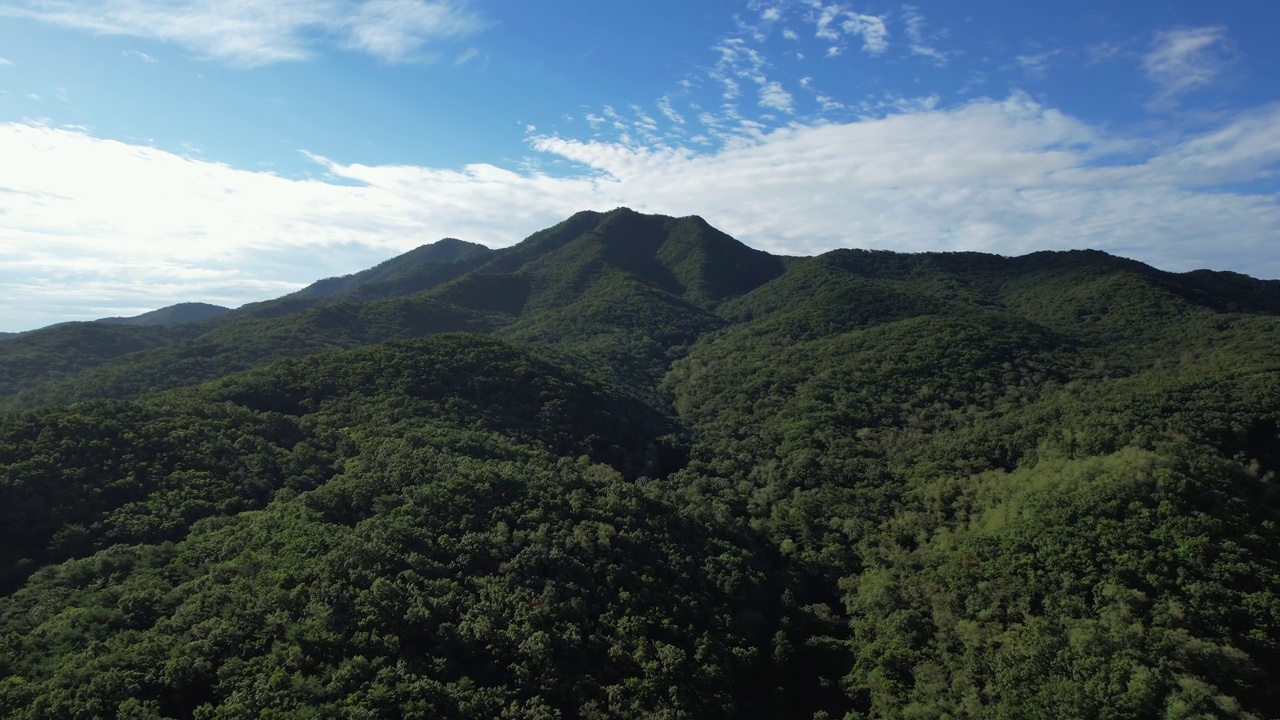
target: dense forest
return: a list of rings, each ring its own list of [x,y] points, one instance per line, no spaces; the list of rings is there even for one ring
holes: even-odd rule
[[[1021,256],[840,250],[814,257],[779,257],[749,248],[697,218],[667,218],[622,210],[581,213],[502,251],[446,239],[367,270],[232,311],[196,305],[130,322],[69,323],[3,338],[0,356],[0,716],[8,718],[1153,718],[1280,718],[1280,281],[1209,271],[1175,274],[1096,251],[1047,252]]]

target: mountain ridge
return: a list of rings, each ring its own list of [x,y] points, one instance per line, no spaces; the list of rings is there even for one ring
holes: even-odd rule
[[[1280,283],[1208,271],[1174,274],[1098,251],[1043,251],[1013,258],[979,253],[919,253],[842,249],[807,258],[781,258],[746,246],[695,216],[679,218],[639,213],[624,207],[605,212],[584,211],[499,251],[451,238],[426,244],[363,271],[318,282],[298,292],[209,317],[181,333],[140,340],[87,336],[75,326],[51,326],[54,337],[7,338],[0,348],[0,366],[12,379],[0,389],[0,403],[24,404],[95,397],[123,397],[210,379],[229,368],[240,369],[321,349],[418,336],[429,328],[479,330],[522,342],[574,344],[578,352],[611,357],[612,368],[629,368],[613,380],[647,388],[665,371],[671,354],[724,322],[746,319],[742,309],[776,291],[772,284],[782,281],[821,295],[826,320],[815,315],[803,322],[847,327],[856,317],[875,318],[877,303],[920,312],[942,308],[932,297],[965,298],[969,304],[1009,309],[1011,302],[1038,321],[1068,332],[1128,342],[1146,327],[1151,338],[1165,330],[1134,320],[1145,313],[1141,306],[1186,307],[1158,321],[1162,328],[1199,308],[1215,312],[1280,310]],[[323,322],[316,308],[368,304],[379,330],[313,330],[331,339],[305,342],[267,341],[267,336],[288,337],[312,321]],[[48,351],[85,344],[104,348],[74,359],[48,359]],[[122,381],[137,361],[154,367],[145,382]],[[651,318],[639,332],[610,307]],[[259,349],[242,353],[236,327]],[[793,315],[804,302],[785,294],[777,302],[791,305]],[[435,303],[438,320],[426,321],[424,302]],[[1123,306],[1111,307],[1121,297],[1134,304],[1126,321]],[[648,328],[664,327],[658,339],[648,336]],[[1233,300],[1214,300],[1224,288]],[[1164,298],[1170,293],[1180,299],[1170,306]],[[285,323],[276,331],[260,323]]]

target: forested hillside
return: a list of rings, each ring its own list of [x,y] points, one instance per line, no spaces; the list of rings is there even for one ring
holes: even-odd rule
[[[1099,252],[1038,253],[1014,259],[973,253],[918,254],[841,250],[810,258],[779,258],[749,248],[699,220],[618,211],[581,213],[502,251],[450,239],[298,293],[188,324],[147,327],[75,323],[0,342],[0,694],[0,717],[25,718],[1280,718],[1280,283],[1209,271],[1173,274]]]

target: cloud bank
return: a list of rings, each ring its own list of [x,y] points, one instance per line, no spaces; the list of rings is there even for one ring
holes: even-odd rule
[[[176,44],[206,58],[246,67],[309,59],[318,45],[329,42],[394,63],[416,59],[419,49],[432,42],[465,36],[482,30],[487,23],[462,0],[218,0],[0,0],[0,16],[21,17],[99,34],[137,37]]]
[[[675,215],[697,214],[749,244],[775,253],[813,254],[837,247],[871,247],[905,251],[974,250],[1006,254],[1085,247],[1107,250],[1173,270],[1209,267],[1280,278],[1280,195],[1248,190],[1248,183],[1273,177],[1280,160],[1280,104],[1255,109],[1202,133],[1162,146],[1108,132],[1017,94],[943,110],[919,103],[884,117],[843,124],[792,125],[710,153],[531,134],[530,152],[585,168],[576,176],[560,177],[478,164],[455,169],[340,164],[312,154],[324,179],[290,179],[100,138],[81,130],[17,122],[0,128],[0,330],[24,329],[71,317],[89,318],[193,299],[235,305],[280,294],[323,276],[353,272],[403,250],[448,236],[504,247],[581,209],[621,206]]]

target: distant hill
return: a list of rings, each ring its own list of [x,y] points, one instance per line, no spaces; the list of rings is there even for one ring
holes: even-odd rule
[[[70,322],[13,335],[0,342],[0,398],[11,396],[25,389],[31,389],[70,378],[82,371],[93,369],[112,359],[199,336],[206,329],[195,324],[175,325],[118,325],[96,322]]]
[[[321,281],[297,293],[233,310],[202,303],[183,303],[129,318],[108,318],[92,323],[62,323],[35,331],[9,335],[0,354],[0,402],[24,388],[31,389],[44,383],[62,381],[82,370],[91,370],[122,355],[190,340],[229,324],[250,323],[243,348],[222,352],[211,349],[225,347],[225,338],[234,336],[236,329],[209,336],[200,344],[136,359],[138,372],[120,371],[113,365],[72,384],[81,388],[98,381],[104,383],[102,391],[41,390],[30,397],[120,396],[197,382],[267,361],[330,348],[416,335],[424,320],[420,316],[421,306],[411,300],[400,309],[386,311],[400,320],[382,324],[380,330],[334,328],[332,323],[320,334],[297,343],[280,339],[283,334],[295,339],[295,328],[308,326],[306,317],[284,321],[278,333],[259,334],[257,321],[296,316],[316,306],[363,300],[403,297],[465,273],[470,260],[493,252],[481,245],[448,239],[413,250],[360,273]],[[478,329],[482,326],[466,321],[440,324],[437,330]],[[158,328],[141,335],[132,328]],[[9,345],[7,340],[20,340],[23,345]],[[385,312],[380,309],[371,309],[373,316]]]
[[[202,321],[218,317],[230,311],[229,308],[211,304],[195,302],[176,304],[131,317],[116,317],[104,318],[97,321],[106,324],[146,326],[184,324]]]
[[[16,395],[22,404],[40,404],[103,397],[135,397],[145,393],[192,385],[283,359],[298,358],[328,350],[350,348],[447,332],[464,331],[486,334],[510,319],[444,303],[418,294],[404,298],[368,303],[326,305],[275,318],[260,319],[246,318],[227,322],[199,335],[124,356],[109,358],[78,375],[58,382],[32,386]]]

